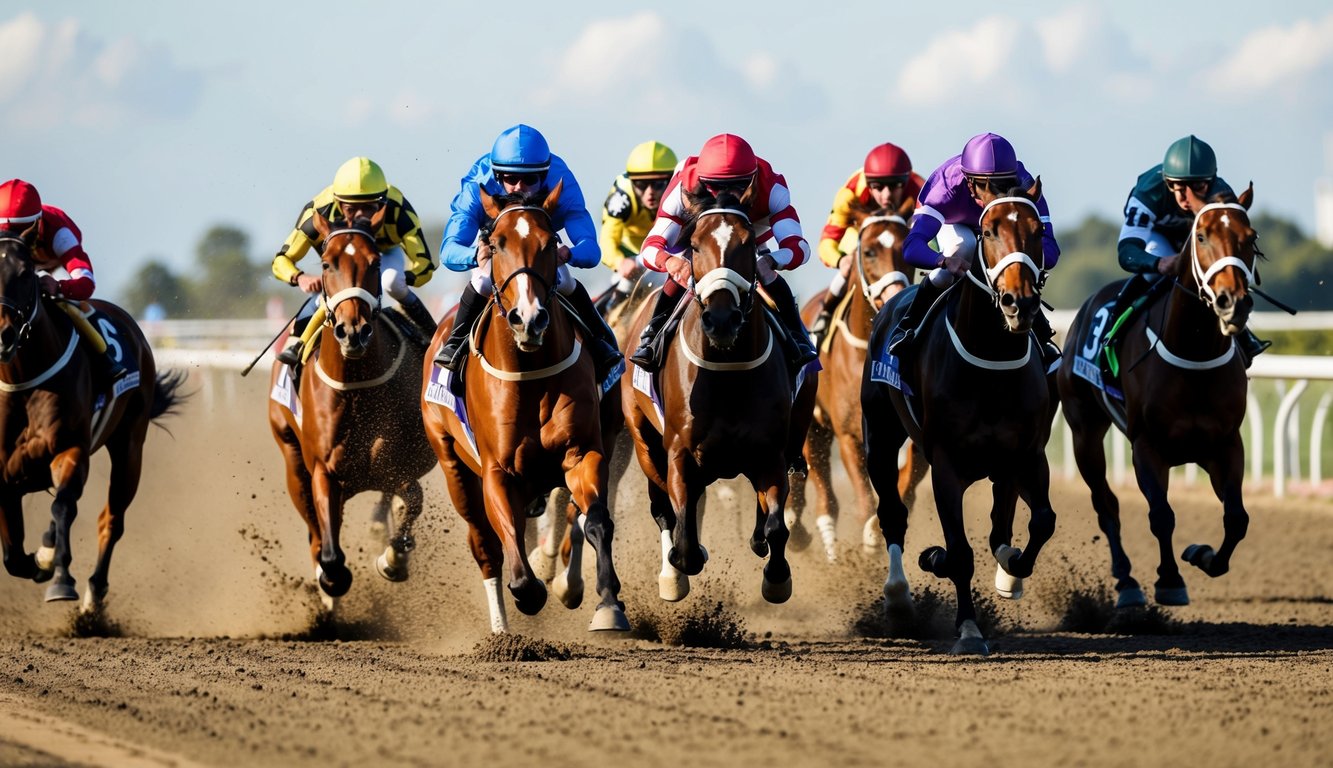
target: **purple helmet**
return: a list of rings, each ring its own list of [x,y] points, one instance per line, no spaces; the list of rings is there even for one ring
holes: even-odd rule
[[[1001,136],[991,133],[976,135],[966,143],[961,156],[961,168],[967,175],[990,176],[1008,176],[1017,174],[1017,160],[1015,152],[1011,144]]]

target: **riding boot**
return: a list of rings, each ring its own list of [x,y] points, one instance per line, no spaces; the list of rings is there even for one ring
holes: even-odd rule
[[[918,328],[928,310],[943,292],[943,288],[937,287],[931,280],[927,279],[917,285],[917,290],[906,311],[898,323],[888,348],[889,352],[901,360],[909,355],[913,350]]]
[[[1245,367],[1249,368],[1254,358],[1269,348],[1273,343],[1269,340],[1260,340],[1250,328],[1246,327],[1238,340],[1238,348],[1241,354]]]
[[[835,294],[830,290],[825,297],[819,313],[809,329],[815,349],[821,348],[830,326],[833,313],[838,305],[842,300],[844,296]]]
[[[1135,301],[1142,291],[1142,287],[1146,280],[1144,276],[1135,273],[1124,283],[1114,299],[1108,318],[1108,330],[1103,340],[1102,349],[1099,358],[1100,375],[1103,382],[1112,381],[1117,378],[1116,373],[1111,370],[1111,360],[1115,351],[1113,346],[1118,339],[1119,328],[1129,322],[1131,316],[1126,316],[1122,322],[1119,317],[1128,309],[1132,309]]]
[[[95,353],[90,356],[91,363],[95,379],[106,381],[109,384],[113,384],[128,375],[129,371],[118,361],[113,358],[109,350],[99,354]]]
[[[428,343],[433,337],[438,327],[437,322],[425,305],[415,293],[408,291],[404,297],[398,300],[400,306],[408,318],[422,330]]]
[[[1033,331],[1041,349],[1043,366],[1047,371],[1060,360],[1062,355],[1059,347],[1053,341],[1055,332],[1041,307],[1038,307],[1033,323]]]
[[[789,365],[793,371],[797,371],[818,357],[818,350],[811,345],[809,336],[800,316],[799,307],[789,285],[780,275],[763,289],[774,302],[779,316],[788,331],[785,351]]]
[[[454,320],[454,324],[448,337],[435,356],[434,363],[457,373],[463,356],[472,327],[486,306],[487,300],[469,282],[464,288],[460,296],[459,305]]]
[[[674,295],[669,295],[665,286],[658,294],[651,318],[642,332],[639,345],[631,357],[631,361],[641,368],[651,372],[657,369],[660,347],[663,343],[661,332],[684,294],[684,289],[677,290]]]
[[[630,297],[630,291],[623,291],[618,287],[611,289],[611,293],[606,303],[605,315],[609,317],[614,310]]]
[[[292,332],[282,350],[276,355],[276,359],[280,362],[293,368],[300,364],[303,345],[299,334]]]
[[[591,334],[591,338],[585,340],[585,346],[593,357],[596,381],[600,384],[614,367],[623,360],[615,335],[598,311],[586,289],[581,283],[575,280],[573,289],[565,298]]]
[[[304,360],[304,352],[306,345],[314,335],[316,327],[324,322],[325,310],[321,303],[310,316],[303,318],[298,318],[284,347],[276,356],[277,360],[293,369],[297,368]]]

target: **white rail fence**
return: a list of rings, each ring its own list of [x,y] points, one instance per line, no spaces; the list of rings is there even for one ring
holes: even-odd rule
[[[1265,414],[1265,397],[1258,396],[1253,383],[1247,399],[1246,450],[1250,466],[1247,477],[1252,487],[1266,487],[1271,480],[1272,495],[1282,497],[1298,487],[1323,496],[1324,441],[1329,429],[1328,414],[1333,401],[1333,356],[1264,355],[1257,358],[1249,372],[1252,382],[1265,382],[1275,390],[1277,405]],[[183,320],[145,324],[145,330],[153,344],[159,368],[180,368],[196,373],[204,409],[234,406],[241,384],[239,374],[271,338],[282,321],[262,320]],[[1249,324],[1260,334],[1280,330],[1320,331],[1328,333],[1333,348],[1333,312],[1311,312],[1292,317],[1279,313],[1256,313]],[[1128,443],[1114,428],[1108,438],[1111,483],[1122,485],[1133,480],[1128,467]],[[1063,448],[1054,452],[1057,470],[1070,479],[1076,478],[1072,434],[1061,418],[1054,433]],[[274,353],[270,348],[249,376],[266,382]],[[1067,328],[1073,318],[1073,311],[1056,311],[1051,318],[1054,328]],[[1303,401],[1314,383],[1318,397],[1308,418],[1303,416]],[[1190,465],[1182,469],[1185,482],[1198,482],[1198,467]],[[1308,446],[1302,463],[1302,445]]]

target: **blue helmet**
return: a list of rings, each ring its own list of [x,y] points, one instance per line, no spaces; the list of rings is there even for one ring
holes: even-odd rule
[[[507,172],[546,172],[550,166],[550,151],[546,140],[539,131],[525,124],[517,124],[501,133],[494,143],[490,155],[491,166],[494,171]]]

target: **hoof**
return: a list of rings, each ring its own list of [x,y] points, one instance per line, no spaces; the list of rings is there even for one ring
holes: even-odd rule
[[[557,575],[552,583],[552,590],[563,605],[569,609],[577,609],[581,604],[584,593],[584,582],[579,574],[571,574],[568,567]]]
[[[1160,605],[1169,606],[1186,606],[1190,603],[1187,587],[1182,586],[1180,587],[1157,587],[1155,590],[1155,602]]]
[[[966,637],[959,639],[951,649],[950,654],[956,656],[989,656],[989,648],[984,638],[978,637]]]
[[[547,505],[548,495],[541,495],[532,501],[525,509],[525,517],[529,519],[541,518],[544,513]]]
[[[862,542],[863,551],[869,555],[874,555],[884,550],[885,544],[885,540],[879,527],[877,517],[871,516],[866,521],[863,527]]]
[[[995,587],[999,595],[1006,599],[1016,600],[1021,599],[1024,593],[1023,579],[1013,576],[1007,571],[1012,560],[1022,554],[1021,550],[1007,545],[1002,545],[996,548],[995,556],[998,564],[995,579]]]
[[[625,632],[629,631],[631,627],[621,607],[617,606],[602,606],[597,608],[587,630],[595,632],[602,631]]]
[[[400,555],[390,546],[376,560],[376,569],[381,576],[391,582],[402,582],[408,580],[407,554]]]
[[[528,556],[529,564],[537,577],[545,582],[550,582],[555,578],[557,565],[556,557],[548,556],[540,545],[530,552]]]
[[[766,539],[760,538],[752,538],[749,543],[753,553],[760,558],[765,558],[769,553],[770,548]]]
[[[914,608],[914,603],[908,582],[904,580],[900,581],[889,580],[884,584],[883,591],[886,614],[900,614],[904,612],[912,612]]]
[[[331,569],[321,567],[317,569],[318,580],[322,593],[334,598],[342,597],[349,591],[353,580],[350,570],[342,566]]]
[[[660,574],[658,578],[659,596],[662,600],[669,602],[678,602],[684,599],[690,593],[690,585],[689,578],[684,574],[672,568],[673,572]]]
[[[927,572],[943,578],[948,576],[946,569],[947,563],[947,551],[941,546],[932,546],[923,551],[919,558],[918,564],[921,569]]]
[[[74,579],[65,574],[62,569],[56,569],[53,573],[55,581],[46,588],[45,597],[45,602],[69,601],[78,600],[79,598]]]
[[[681,551],[673,546],[668,556],[668,562],[676,569],[688,576],[698,575],[707,561],[707,554],[701,545],[692,555],[683,555]]]
[[[1127,609],[1145,607],[1147,604],[1146,596],[1141,587],[1130,587],[1118,592],[1115,608],[1120,609]]]
[[[544,607],[548,595],[545,585],[539,580],[526,578],[518,582],[510,585],[509,589],[519,611],[526,615],[535,615]]]
[[[1214,577],[1222,575],[1226,569],[1216,570],[1214,566],[1216,552],[1211,546],[1204,544],[1194,544],[1186,547],[1181,556],[1183,560],[1195,566],[1209,575]]]
[[[34,555],[36,565],[39,570],[49,572],[53,572],[55,567],[55,552],[54,547],[42,546],[37,549]]]
[[[54,575],[54,569],[43,569],[40,565],[40,561],[34,558],[34,562],[37,564],[31,578],[34,583],[41,584],[51,580]]]
[[[812,542],[813,538],[805,526],[798,523],[789,523],[788,527],[790,535],[788,546],[791,551],[799,552],[808,549]]]
[[[779,583],[772,583],[766,577],[762,580],[761,587],[761,591],[762,595],[767,602],[775,604],[785,603],[792,596],[792,579],[789,577],[785,580]]]

